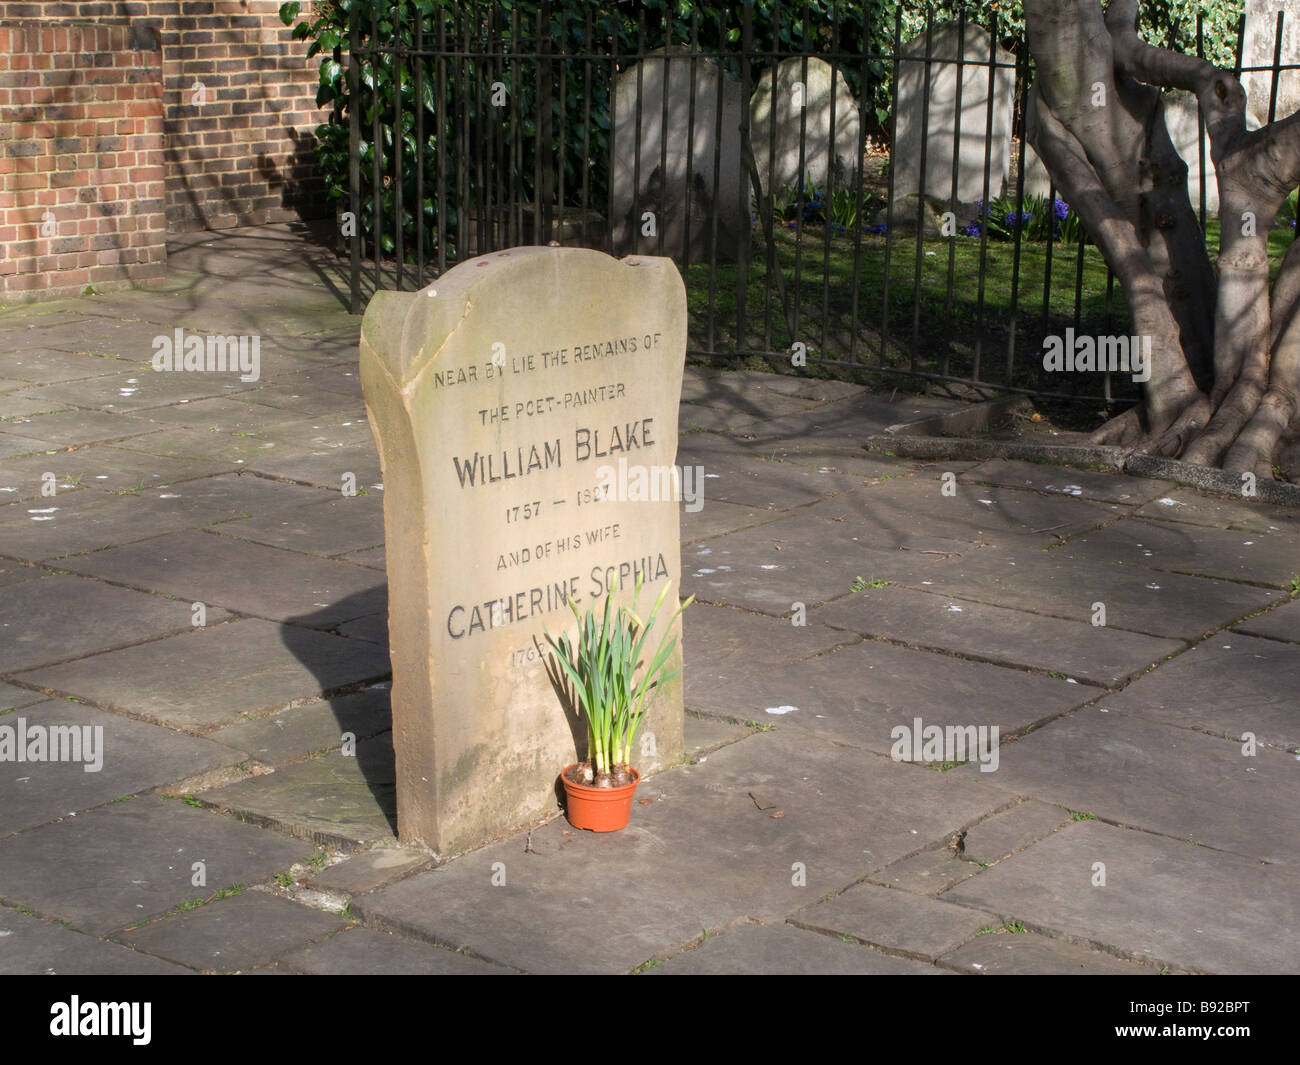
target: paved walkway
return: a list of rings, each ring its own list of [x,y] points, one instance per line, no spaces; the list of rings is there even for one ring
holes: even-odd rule
[[[555,819],[450,861],[395,844],[380,476],[355,371],[359,320],[341,311],[338,267],[285,227],[191,237],[173,249],[169,286],[0,312],[0,738],[60,724],[103,726],[102,766],[0,761],[0,973],[229,971],[360,972],[1224,972],[1300,970],[1300,711],[1300,514],[1247,501],[1210,498],[1168,483],[1011,462],[926,463],[866,455],[860,441],[889,424],[934,413],[942,403],[781,376],[687,373],[680,461],[705,468],[706,506],[683,516],[683,584],[702,601],[685,615],[688,763],[644,782],[627,831],[597,838]],[[154,338],[177,329],[261,335],[260,379],[151,371]],[[890,758],[904,725],[999,727],[998,758],[918,766]]]

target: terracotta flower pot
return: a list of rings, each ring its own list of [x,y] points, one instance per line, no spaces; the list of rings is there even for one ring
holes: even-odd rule
[[[631,769],[633,780],[630,784],[611,788],[600,788],[574,783],[567,778],[576,763],[565,768],[561,776],[566,795],[566,810],[568,818],[573,827],[598,832],[618,831],[626,827],[629,821],[633,796],[640,778],[639,771]]]

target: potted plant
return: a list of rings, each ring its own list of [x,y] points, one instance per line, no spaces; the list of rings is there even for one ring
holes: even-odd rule
[[[565,680],[571,683],[574,700],[586,717],[589,729],[588,760],[566,767],[561,776],[566,793],[568,818],[574,827],[602,831],[616,831],[626,826],[630,816],[631,800],[641,775],[630,765],[632,745],[647,707],[647,698],[681,670],[664,671],[677,640],[670,632],[679,615],[693,602],[693,595],[678,607],[642,675],[636,678],[647,641],[672,582],[666,583],[644,623],[636,612],[643,579],[637,578],[631,607],[613,607],[618,582],[610,585],[600,617],[590,608],[581,614],[572,599],[567,603],[579,625],[575,642],[565,633],[556,638],[542,628]]]

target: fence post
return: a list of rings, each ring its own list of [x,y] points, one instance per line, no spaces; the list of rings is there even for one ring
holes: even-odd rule
[[[353,5],[349,14],[348,107],[349,111],[349,204],[354,228],[350,246],[350,312],[355,315],[361,313],[360,298],[360,285],[362,228],[360,214],[360,136],[359,77],[359,32],[358,7]]]

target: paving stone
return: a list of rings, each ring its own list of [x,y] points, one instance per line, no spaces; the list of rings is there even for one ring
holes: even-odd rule
[[[136,643],[167,634],[187,632],[192,629],[191,604],[133,591],[76,576],[52,576],[21,582],[0,595],[0,673],[12,673]],[[214,624],[228,615],[217,609],[207,619]]]
[[[45,701],[49,698],[44,693],[33,691],[11,684],[0,682],[0,715],[6,714],[13,710],[26,706]]]
[[[709,938],[693,949],[674,956],[664,963],[645,970],[650,975],[899,975],[938,974],[935,968],[907,958],[898,958],[787,924],[769,925],[746,924]]]
[[[310,856],[313,846],[174,800],[139,797],[0,840],[0,895],[8,904],[25,906],[41,916],[68,922],[75,929],[99,936],[169,911],[187,900],[209,897],[218,888],[258,883]],[[193,862],[203,861],[208,887],[193,887]]]
[[[335,292],[321,282],[320,276],[295,278],[293,268],[281,261],[269,267],[271,260],[263,252],[260,261],[248,261],[241,272],[213,275],[208,259],[194,275],[186,291],[173,294],[149,292],[150,299],[130,308],[130,313],[146,315],[168,334],[177,323],[188,331],[260,336],[263,373],[276,358],[289,358],[290,352],[282,351],[282,334],[287,328],[301,331],[335,321],[346,321],[346,309]],[[187,272],[175,265],[169,251],[168,278],[181,280]],[[194,290],[209,287],[221,296],[194,299]],[[275,299],[268,299],[267,289],[272,284],[277,290]],[[268,269],[274,269],[275,277],[257,276]],[[300,346],[307,338],[290,338]],[[107,306],[100,313],[109,314]]]
[[[715,503],[729,503],[769,510],[778,510],[812,504],[838,493],[845,493],[861,487],[861,479],[798,464],[764,461],[757,456],[739,455],[731,445],[715,443],[716,437],[706,434],[683,437],[679,445],[677,465],[695,467],[703,470],[704,511]]]
[[[1279,507],[1246,497],[1226,497],[1204,493],[1189,487],[1179,487],[1145,505],[1136,512],[1137,517],[1156,520],[1259,532],[1285,532],[1294,533],[1300,529],[1300,514],[1292,508]]]
[[[789,621],[726,607],[717,607],[702,603],[693,605],[682,616],[684,655],[692,666],[688,673],[710,671],[717,667],[746,668],[760,659],[764,662],[794,662],[846,644],[858,642],[856,638],[817,624],[793,626]]]
[[[235,399],[256,406],[300,415],[313,413],[320,414],[351,414],[364,417],[364,407],[358,396],[320,389],[313,389],[300,392],[295,389],[292,377],[274,379],[257,390],[240,393]]]
[[[224,535],[321,556],[336,556],[381,545],[384,541],[382,494],[347,496],[331,492],[331,497],[299,506],[266,509],[252,517],[224,524],[215,530]],[[305,489],[321,495],[322,489]]]
[[[1110,472],[1100,472],[1007,459],[993,459],[982,462],[957,476],[960,484],[988,484],[1068,495],[1092,500],[1130,505],[1142,505],[1171,491],[1175,486],[1170,482]]]
[[[700,546],[709,548],[712,554],[701,557],[698,550],[686,552],[681,578],[683,594],[693,594],[705,602],[742,607],[782,617],[790,617],[796,602],[811,607],[849,593],[856,578],[902,581],[909,578],[918,582],[932,575],[938,557],[922,551],[959,552],[969,549],[969,545],[935,537],[915,537],[886,533],[861,534],[847,525],[798,516],[716,538]]]
[[[324,414],[313,412],[307,416],[279,419],[266,433],[267,438],[279,441],[282,445],[308,451],[327,450],[349,450],[355,448],[373,447],[373,434],[363,408],[358,404],[359,413],[348,415]],[[347,364],[354,368],[355,359]]]
[[[724,374],[727,379],[737,378],[762,390],[827,402],[847,398],[865,397],[870,391],[863,386],[841,380],[817,378],[796,373],[792,374],[766,373],[754,371]]]
[[[323,942],[308,946],[283,956],[282,963],[296,971],[311,974],[332,975],[507,975],[511,970],[462,955],[452,950],[389,933],[355,927]]]
[[[1300,821],[1290,814],[1300,803],[1300,785],[1294,756],[1263,748],[1255,757],[1244,757],[1239,743],[1113,711],[1091,707],[1056,720],[1014,742],[1001,745],[999,770],[987,775],[995,786],[1117,823],[1192,841],[1264,861],[1293,861],[1300,844]],[[973,766],[951,771],[969,777]]]
[[[42,501],[56,499],[81,489],[79,480],[57,475],[55,470],[66,465],[51,454],[40,453],[19,458],[5,460],[4,469],[0,471],[0,503],[6,506],[22,503],[39,506]],[[52,474],[55,479],[51,480],[45,474]]]
[[[357,488],[376,492],[382,485],[382,474],[378,455],[372,444],[343,448],[322,448],[305,451],[299,447],[264,450],[249,460],[249,468],[267,476],[282,477],[323,488],[339,490],[344,474],[353,474]]]
[[[289,377],[279,378],[279,383],[283,386],[291,385],[296,391],[315,390],[333,391],[361,399],[361,385],[359,373],[356,364],[356,343],[353,343],[351,356],[346,369],[341,362],[333,365],[313,367],[295,372]]]
[[[357,742],[354,757],[335,752],[200,794],[203,801],[222,810],[288,831],[297,836],[348,849],[396,836],[397,826],[395,773],[391,734]]]
[[[22,456],[45,452],[51,449],[51,445],[45,441],[19,435],[13,432],[0,432],[0,459],[9,459],[16,456]]]
[[[960,557],[942,558],[923,575],[901,567],[888,579],[939,594],[1082,622],[1091,622],[1096,601],[1105,603],[1107,626],[1162,637],[1196,639],[1282,598],[1278,591],[1170,573],[1156,573],[1143,566],[1072,558],[1063,547],[1049,552],[989,548],[972,551],[966,548]]]
[[[684,375],[682,392],[684,401],[696,403],[749,401],[758,402],[775,397],[799,397],[820,402],[865,395],[868,391],[862,386],[843,381],[813,378],[799,374],[782,374],[753,371],[725,372],[703,367],[687,367]]]
[[[25,348],[30,344],[38,343],[38,338],[61,327],[86,322],[90,316],[80,309],[81,300],[76,305],[78,310],[70,310],[71,304],[64,301],[41,302],[10,307],[0,319],[0,335],[10,344]]]
[[[793,729],[835,742],[850,743],[888,756],[895,744],[891,730],[900,725],[911,730],[917,717],[927,725],[999,726],[1004,747],[1007,735],[1097,697],[1096,689],[1059,679],[873,641],[868,641],[802,661],[796,669],[788,664],[738,661],[735,667],[712,666],[706,675],[687,682],[691,708],[775,725],[782,730]],[[980,774],[995,782],[999,773]]]
[[[852,396],[823,405],[809,412],[769,419],[757,426],[740,429],[737,436],[766,444],[802,439],[817,439],[824,445],[861,449],[870,437],[880,434],[893,425],[920,419],[935,413],[952,409],[952,403],[928,398],[907,397],[895,405],[880,397],[868,394],[864,396]]]
[[[846,522],[857,531],[935,535],[969,543],[1001,544],[1023,538],[1043,547],[1125,516],[1130,510],[1115,504],[1096,503],[1066,496],[959,483],[953,496],[942,495],[942,483],[935,471],[926,471],[931,475],[873,485],[867,490],[838,496],[808,508],[809,515]]]
[[[0,762],[0,837],[84,811],[125,796],[186,779],[214,769],[234,765],[241,757],[238,752],[209,740],[193,737],[64,700],[46,700],[20,709],[0,719],[0,728],[11,730],[19,747],[37,730],[47,737],[46,758],[65,753],[77,761]],[[63,731],[61,739],[52,737],[49,729],[77,729],[75,736]]]
[[[1294,864],[1272,865],[1171,839],[1094,822],[1082,822],[1069,827],[948,892],[946,897],[1060,933],[1090,940],[1126,957],[1198,971],[1217,973],[1294,973],[1298,967],[1294,931],[1288,921],[1300,908],[1300,881]],[[1105,863],[1106,886],[1092,887],[1095,862]]]
[[[274,715],[243,721],[210,733],[210,739],[249,754],[264,764],[278,766],[300,761],[320,752],[339,748],[344,732],[351,732],[356,739],[366,739],[392,728],[389,691],[386,685],[382,688],[373,686],[362,691],[287,709]]]
[[[44,383],[91,378],[113,374],[122,371],[122,364],[117,360],[43,347],[24,347],[23,350],[0,353],[0,377],[17,379],[29,383]]]
[[[416,870],[433,867],[435,861],[424,848],[412,847],[408,848],[395,845],[377,846],[369,850],[349,856],[343,861],[325,868],[308,879],[312,888],[343,892],[349,895],[364,894],[408,875]]]
[[[275,957],[311,941],[319,941],[349,925],[346,919],[265,893],[248,891],[158,920],[144,927],[119,933],[114,939],[129,946],[200,970],[222,972],[234,972],[270,962]]]
[[[37,562],[99,550],[107,546],[128,544],[229,519],[233,516],[223,504],[191,502],[165,488],[152,488],[138,493],[114,495],[85,491],[68,493],[49,500],[21,504],[21,510],[0,507],[0,551],[12,557]],[[141,557],[152,558],[162,540],[140,548]]]
[[[239,373],[197,372],[156,372],[146,361],[140,364],[119,369],[110,374],[46,385],[39,390],[43,397],[82,408],[116,412],[144,411],[188,400],[227,396],[255,387],[254,383],[241,381]]]
[[[891,480],[932,476],[933,464],[867,453],[858,448],[851,449],[823,445],[816,440],[800,441],[778,441],[767,445],[746,443],[747,450],[766,460],[813,467],[824,473],[836,473],[859,478],[865,487]],[[973,463],[945,463],[943,469],[955,471]]]
[[[253,403],[244,402],[245,392],[218,397],[194,400],[183,400],[171,405],[148,408],[137,415],[137,419],[159,426],[192,428],[212,433],[231,434],[241,432],[258,434],[272,427],[286,416],[283,412]]]
[[[16,498],[40,498],[43,473],[52,472],[56,475],[58,496],[70,488],[93,488],[115,493],[144,491],[168,486],[234,469],[232,464],[216,461],[171,459],[104,444],[78,448],[74,451],[6,460],[4,472],[0,474],[0,485],[18,480],[26,486]]]
[[[642,782],[637,797],[652,799],[649,805],[634,804],[629,828],[610,834],[578,833],[559,818],[531,831],[533,853],[525,854],[523,836],[511,837],[352,902],[365,920],[472,951],[484,959],[532,971],[627,971],[698,936],[703,928],[720,929],[744,916],[774,920],[994,808],[1002,797],[991,789],[880,760],[866,769],[826,745],[777,733],[755,735],[711,753],[702,764],[670,770]],[[582,900],[594,884],[605,897],[636,897],[635,909],[592,907]],[[504,861],[508,880],[502,887],[491,887],[492,862]],[[781,819],[757,808],[750,791],[785,814]],[[807,887],[794,887],[795,862],[802,862]]]
[[[282,445],[255,434],[237,434],[225,432],[212,433],[193,427],[177,428],[163,428],[149,434],[126,442],[124,447],[151,455],[169,458],[207,461],[250,468],[250,463]]]
[[[61,448],[84,444],[124,440],[156,431],[156,427],[146,421],[121,414],[112,414],[99,411],[69,410],[60,412],[36,415],[20,420],[0,423],[0,428],[31,438],[38,439]]]
[[[40,342],[56,347],[63,343],[71,350],[102,356],[117,356],[126,362],[134,362],[147,366],[154,350],[152,341],[162,332],[171,333],[170,329],[160,329],[158,323],[138,320],[128,317],[111,317],[85,314],[76,323],[67,319],[39,330]]]
[[[799,927],[834,935],[847,935],[877,948],[932,962],[939,956],[972,938],[992,921],[990,914],[897,890],[870,884],[858,884],[833,898],[802,909],[790,917],[791,923]]]
[[[354,552],[339,557],[386,573],[386,547],[377,547],[366,550]]]
[[[689,511],[683,503],[681,515],[681,538],[684,545],[709,539],[716,536],[770,522],[783,516],[783,512],[755,507],[749,507],[705,499],[703,506],[699,510]]]
[[[234,721],[245,715],[280,709],[296,701],[312,700],[341,687],[385,675],[390,670],[386,652],[370,645],[294,626],[283,626],[249,618],[22,674],[23,681],[92,701],[98,705],[177,728],[200,729]]]
[[[306,504],[327,501],[328,497],[319,489],[272,480],[247,473],[234,473],[192,480],[170,488],[177,497],[197,505],[219,506],[233,518],[239,519],[247,516],[264,517]]]
[[[687,712],[684,721],[684,744],[687,754],[695,754],[712,749],[748,736],[752,730],[747,727]],[[0,703],[4,694],[0,693]]]
[[[766,417],[754,404],[727,402],[715,407],[682,401],[679,412],[679,431],[684,432],[698,431],[723,432],[759,423]],[[785,408],[777,413],[788,413],[792,410],[802,411],[816,405],[805,401],[791,400],[781,397],[781,403]]]
[[[1234,627],[1236,631],[1293,643],[1300,643],[1300,601],[1293,601],[1266,613],[1241,623]]]
[[[935,896],[957,883],[970,879],[981,871],[978,865],[958,858],[949,847],[928,850],[892,863],[868,876],[869,882],[928,896]]]
[[[8,587],[23,582],[43,577],[47,574],[42,568],[6,561],[0,558],[0,588]]]
[[[1081,537],[1061,549],[1073,557],[1106,563],[1146,567],[1150,569],[1264,584],[1290,590],[1293,577],[1300,569],[1300,531],[1264,533],[1214,529],[1191,525],[1133,519]]]
[[[991,863],[999,860],[1034,843],[1060,828],[1073,822],[1069,812],[1062,807],[1030,800],[968,828],[963,841],[963,857],[968,861]]]
[[[190,970],[163,960],[8,909],[0,907],[0,975],[130,976],[145,975],[191,975]]]
[[[868,588],[812,610],[808,619],[866,636],[882,637],[920,647],[957,652],[1004,664],[1047,670],[1112,688],[1187,646],[1182,641],[1163,639],[951,598],[903,587]]]
[[[0,427],[8,428],[8,422],[21,420],[36,415],[48,414],[70,409],[64,404],[56,403],[26,390],[0,394]]]
[[[1300,689],[1300,648],[1234,633],[1217,634],[1183,655],[1144,676],[1117,695],[1110,696],[1101,704],[1112,710],[1125,711],[1149,720],[1198,729],[1239,741],[1245,732],[1253,732],[1256,743],[1286,750],[1300,750],[1300,717],[1297,713],[1297,693]]]
[[[386,613],[374,613],[350,621],[338,627],[337,631],[339,635],[353,639],[359,639],[385,647],[389,647],[388,617]]]
[[[372,569],[196,531],[67,560],[67,568],[126,584],[263,617],[323,628],[365,615],[386,611],[386,581]],[[199,503],[190,505],[211,510],[216,504]]]
[[[966,972],[991,975],[1154,975],[1159,971],[1154,967],[1123,960],[1108,953],[1062,940],[1026,932],[1011,934],[1002,933],[982,935],[942,957],[940,963]]]

